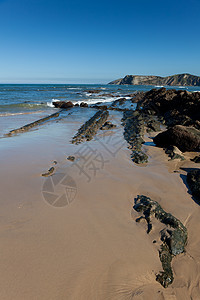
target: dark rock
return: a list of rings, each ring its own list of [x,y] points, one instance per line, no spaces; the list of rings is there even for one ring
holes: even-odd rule
[[[79,104],[77,103],[73,106],[78,107],[79,107]]]
[[[107,123],[106,121],[100,129],[101,130],[108,130],[116,128],[116,125],[113,124],[109,121],[107,121]]]
[[[172,160],[176,159],[185,160],[184,156],[183,156],[181,151],[175,146],[169,146],[165,151],[166,155],[167,153],[168,155],[171,159]]]
[[[132,160],[137,164],[141,164],[148,163],[148,157],[145,153],[141,152],[134,151],[131,156]]]
[[[119,105],[119,106],[124,104],[126,100],[126,98],[122,98],[115,100],[112,104],[113,108],[114,107],[118,105]]]
[[[94,89],[90,90],[86,90],[83,92],[91,93],[89,94],[94,94],[102,92],[102,90]]]
[[[150,120],[147,122],[147,132],[151,132],[152,131],[156,132],[161,130],[160,127],[160,122],[159,122],[156,120],[152,120],[154,119]]]
[[[90,141],[96,134],[97,132],[102,126],[106,121],[109,115],[109,112],[107,111],[99,110],[98,112],[85,123],[80,127],[77,134],[73,137],[72,142],[73,143],[78,144],[86,140],[86,141]]]
[[[109,108],[105,105],[96,105],[98,104],[94,105],[93,104],[92,108],[104,110],[107,110]]]
[[[73,162],[75,159],[75,157],[73,156],[68,156],[67,159],[68,160]]]
[[[131,111],[125,111],[123,115],[122,123],[124,127],[124,137],[128,144],[129,142],[129,147],[132,151],[131,156],[132,160],[137,164],[147,163],[148,161],[148,157],[142,150],[142,145],[144,142],[143,138],[144,134],[144,119],[142,113],[138,111],[133,111],[129,110]]]
[[[186,127],[179,125],[177,125],[159,134],[154,138],[154,143],[159,147],[167,147],[172,145],[177,146],[180,150],[184,152],[187,151],[199,151],[200,149],[200,131],[194,128],[190,127]]]
[[[144,213],[141,217],[137,218],[136,220],[138,223],[141,219],[145,219],[147,222],[147,234],[152,230],[152,225],[151,221],[152,217],[154,217],[167,226],[161,232],[161,239],[162,243],[161,247],[159,251],[159,255],[163,268],[163,272],[161,272],[156,276],[156,280],[161,283],[162,286],[166,288],[170,284],[173,282],[173,274],[171,266],[172,257],[184,252],[187,241],[187,230],[183,224],[179,220],[169,213],[165,212],[159,204],[159,203],[145,196],[141,195],[135,199],[135,205],[132,207],[138,212]]]
[[[200,155],[198,156],[196,156],[192,159],[190,160],[196,163],[200,163]]]
[[[63,101],[55,101],[57,102],[52,102],[55,107],[58,108],[66,109],[70,108],[74,106],[72,102],[70,101],[67,102]]]
[[[189,126],[193,126],[200,130],[200,93],[192,93],[187,91],[171,90],[167,90],[164,88],[159,89],[153,89],[143,94],[139,94],[132,100],[138,103],[138,107],[142,107],[144,112],[150,111],[151,113],[155,115],[164,117],[167,126],[182,125]]]
[[[84,102],[81,102],[80,105],[80,107],[88,107],[88,104]]]
[[[188,171],[187,178],[187,182],[189,186],[189,187],[191,190],[193,196],[199,201],[200,201],[200,169],[196,169],[194,170],[193,170],[189,172]]]
[[[116,96],[110,93],[107,93],[99,95],[99,97],[116,97]]]
[[[58,111],[57,113],[55,113],[40,119],[31,123],[27,124],[26,125],[21,127],[17,129],[12,130],[7,134],[4,135],[6,136],[12,136],[14,134],[25,132],[26,132],[31,129],[37,126],[42,124],[47,121],[51,119],[57,118],[60,114]]]
[[[55,169],[54,167],[51,167],[47,172],[42,174],[43,177],[47,177],[53,174],[53,173]]]

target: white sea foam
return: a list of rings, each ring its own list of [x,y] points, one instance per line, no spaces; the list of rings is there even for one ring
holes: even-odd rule
[[[116,96],[118,97],[108,97],[102,98],[104,97],[100,98],[101,97],[97,98],[90,99],[84,100],[82,100],[74,102],[74,104],[79,104],[80,106],[80,103],[84,102],[88,104],[88,105],[100,103],[110,103],[110,104],[114,102],[114,101],[119,99],[123,97]],[[129,96],[125,97],[122,98],[125,98],[127,100],[131,99],[131,97],[127,97]]]
[[[56,99],[52,99],[52,101],[51,102],[47,102],[47,106],[52,107],[50,108],[55,108],[55,105],[54,107],[53,102],[60,102],[60,100]]]
[[[109,102],[110,103],[114,101],[115,100],[117,99],[111,97],[109,98],[96,98],[84,100],[78,101],[73,103],[75,104],[79,104],[80,106],[80,103],[84,102],[88,104],[89,105],[99,103],[105,103]]]

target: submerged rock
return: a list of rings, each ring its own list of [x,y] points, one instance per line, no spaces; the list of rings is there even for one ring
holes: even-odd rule
[[[147,234],[152,230],[152,225],[151,220],[153,217],[157,219],[162,223],[167,226],[161,231],[161,238],[162,244],[159,253],[160,260],[163,268],[163,272],[161,272],[156,276],[156,280],[164,287],[168,287],[168,285],[172,283],[174,278],[171,265],[172,257],[184,252],[187,241],[187,229],[179,220],[169,213],[165,212],[162,208],[159,203],[143,195],[139,195],[135,200],[135,204],[133,207],[137,212],[141,212],[143,215],[135,220],[138,222],[142,219],[145,219],[147,222]]]
[[[187,182],[189,186],[189,187],[191,190],[193,196],[199,201],[200,201],[200,169],[195,169],[193,170],[189,172],[188,171],[187,178]]]
[[[186,127],[181,125],[177,125],[163,132],[158,134],[154,139],[154,143],[158,146],[160,147],[177,146],[180,150],[184,152],[187,151],[199,151],[200,149],[200,131],[192,127]]]

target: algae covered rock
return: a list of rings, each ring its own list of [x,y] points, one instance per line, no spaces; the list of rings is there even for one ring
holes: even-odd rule
[[[143,215],[136,219],[138,223],[141,219],[145,219],[147,222],[147,234],[152,230],[152,224],[151,220],[153,217],[157,219],[166,226],[161,232],[161,238],[162,244],[159,253],[160,260],[162,264],[163,270],[161,273],[156,276],[156,280],[161,283],[162,286],[166,288],[170,284],[172,283],[174,278],[171,265],[172,257],[184,252],[187,241],[187,230],[185,226],[175,217],[171,214],[164,211],[158,202],[155,201],[150,198],[143,195],[139,195],[135,200],[135,204],[133,207],[137,212],[141,212]]]

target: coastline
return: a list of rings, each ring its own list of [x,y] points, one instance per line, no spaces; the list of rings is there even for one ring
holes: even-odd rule
[[[2,139],[2,157],[0,178],[1,186],[1,205],[3,213],[1,221],[1,240],[2,246],[1,263],[3,276],[0,282],[3,299],[34,299],[38,297],[44,299],[123,299],[192,299],[197,299],[199,294],[199,247],[200,239],[196,233],[200,227],[198,222],[200,207],[192,199],[183,181],[186,173],[178,168],[190,168],[194,164],[188,160],[192,154],[186,152],[186,160],[182,162],[170,161],[162,149],[151,145],[151,134],[145,135],[144,151],[148,154],[149,162],[144,168],[133,164],[130,158],[131,151],[127,149],[128,144],[124,141],[121,123],[122,112],[110,111],[110,118],[117,126],[116,130],[97,134],[97,139],[78,145],[71,144],[71,139],[83,123],[97,111],[93,109],[78,109],[71,114],[58,122],[50,122],[38,130],[32,131],[7,139]],[[176,275],[173,284],[165,290],[155,279],[155,274],[162,270],[158,254],[158,244],[151,243],[159,238],[160,225],[155,222],[153,232],[147,236],[145,223],[135,223],[138,213],[133,210],[134,198],[141,193],[159,202],[165,210],[172,213],[188,228],[188,242],[185,253],[174,258],[171,266]],[[55,207],[46,201],[43,194],[44,181],[48,180],[40,176],[43,172],[52,166],[55,160],[55,174],[63,174],[74,179],[76,186],[76,194],[72,201],[61,207]],[[99,171],[91,172],[90,177],[80,173],[80,169],[67,160],[67,156],[72,155],[81,159],[87,159],[85,145],[89,146],[95,154],[101,154],[105,162],[98,165]],[[62,189],[55,192],[63,193]]]

